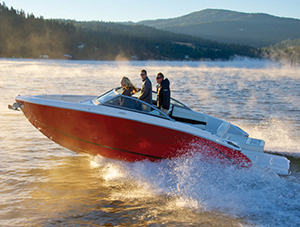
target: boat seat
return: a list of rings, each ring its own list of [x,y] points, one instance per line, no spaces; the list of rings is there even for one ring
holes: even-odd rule
[[[218,136],[222,138],[224,138],[230,127],[230,123],[225,121],[218,127],[216,134]]]
[[[251,138],[247,138],[246,142],[242,144],[239,144],[240,147],[247,150],[249,149],[250,150],[258,151],[262,152],[264,151],[265,141],[257,139]]]

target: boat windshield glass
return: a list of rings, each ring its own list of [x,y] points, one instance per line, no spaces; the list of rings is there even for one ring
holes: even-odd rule
[[[111,90],[100,96],[95,99],[94,102],[96,105],[101,104],[103,104],[112,98],[119,95],[119,93],[114,89]]]
[[[177,106],[187,109],[191,109],[189,108],[185,105],[177,100],[173,98],[172,97],[170,101],[171,105],[173,105]],[[155,106],[156,105],[157,99],[157,92],[153,91],[152,92],[152,102]],[[119,87],[114,90],[120,94],[121,94],[123,90],[122,87]],[[138,92],[132,95],[132,97],[138,98],[140,95],[140,91],[138,91]]]
[[[135,98],[128,96],[120,95],[118,96],[113,98],[107,101],[104,105],[113,106],[120,108],[125,109],[136,112],[145,113],[143,114],[148,114],[164,118],[170,119],[167,115],[157,109],[149,104],[142,101],[136,98]]]
[[[94,100],[95,105],[102,104],[106,103],[109,100],[116,96],[117,96],[122,93],[123,90],[122,87],[117,87],[98,97]],[[173,98],[172,97],[170,101],[171,105],[172,105],[181,107],[187,109],[191,109],[177,100]],[[152,91],[152,99],[153,105],[156,105],[157,99],[157,93],[154,91]],[[140,91],[139,91],[131,96],[134,98],[138,98],[140,94]]]

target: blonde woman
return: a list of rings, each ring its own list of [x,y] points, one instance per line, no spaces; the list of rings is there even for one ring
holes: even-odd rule
[[[121,94],[124,95],[131,96],[131,95],[136,93],[138,91],[136,87],[132,84],[129,78],[124,76],[123,78],[122,76],[121,83],[120,81],[122,88],[123,86],[123,90]]]

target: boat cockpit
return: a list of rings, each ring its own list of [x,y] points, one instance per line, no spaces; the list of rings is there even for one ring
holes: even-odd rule
[[[170,103],[170,107],[167,115],[156,107],[157,99],[157,93],[152,90],[152,105],[143,101],[138,99],[140,91],[136,93],[131,96],[126,96],[121,94],[123,90],[122,87],[117,87],[98,97],[93,100],[94,105],[101,105],[113,107],[131,111],[138,112],[144,114],[149,114],[153,116],[160,117],[169,120],[184,123],[195,127],[199,129],[205,130],[210,129],[210,132],[215,132],[218,127],[222,122],[222,120],[214,120],[210,121],[210,126],[208,129],[207,126],[209,116],[202,113],[196,112],[192,110],[182,103],[175,99],[171,97]]]
[[[171,102],[170,108],[168,114],[166,114],[157,108],[156,105],[157,96],[156,92],[152,91],[152,105],[138,99],[140,91],[130,97],[128,96],[122,95],[122,87],[118,87],[113,89],[102,95],[92,100],[95,105],[101,105],[108,106],[150,115],[168,120],[174,121],[186,124],[205,131],[215,134],[220,137],[228,139],[232,136],[237,136],[244,141],[250,135],[238,127],[220,119],[198,112],[192,110],[185,105],[175,99],[171,98],[170,104]]]

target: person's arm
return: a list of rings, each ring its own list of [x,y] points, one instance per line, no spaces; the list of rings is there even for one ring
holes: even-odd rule
[[[170,88],[167,86],[166,86],[162,88],[162,101],[161,99],[162,103],[159,105],[163,108],[168,109],[168,108],[170,105]]]

